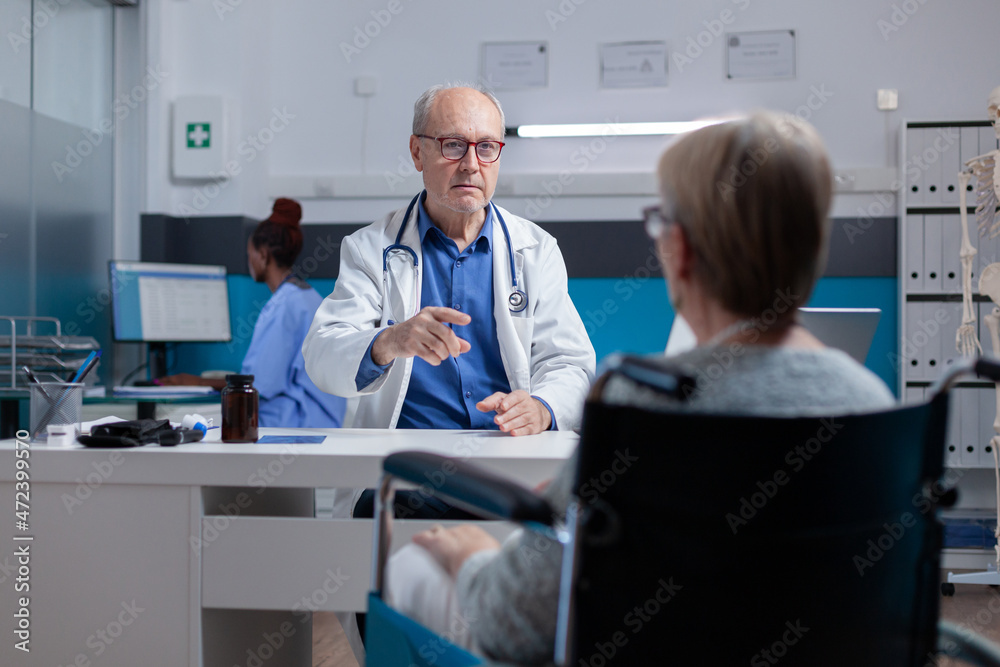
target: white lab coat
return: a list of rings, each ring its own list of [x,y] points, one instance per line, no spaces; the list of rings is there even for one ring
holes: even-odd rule
[[[416,273],[411,263],[398,260],[391,264],[390,294],[386,294],[383,278],[383,250],[394,242],[406,209],[400,209],[343,239],[340,272],[333,292],[321,303],[303,345],[306,371],[321,390],[347,398],[358,397],[355,415],[344,426],[375,428],[395,428],[407,390],[413,359],[396,359],[384,374],[359,391],[354,378],[374,336],[392,319],[400,323],[419,311],[423,263],[417,223],[418,208],[414,207],[400,242],[414,250],[420,259]],[[579,427],[584,399],[595,372],[595,353],[581,319],[568,294],[566,268],[555,239],[538,226],[498,207],[510,233],[519,288],[527,294],[528,304],[524,311],[512,314],[507,305],[512,283],[507,243],[497,216],[493,216],[493,266],[494,314],[502,360],[511,390],[521,389],[544,400],[551,407],[560,431]]]

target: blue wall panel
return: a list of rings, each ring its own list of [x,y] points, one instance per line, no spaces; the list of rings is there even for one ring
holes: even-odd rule
[[[599,360],[616,350],[646,355],[664,350],[674,314],[669,304],[665,283],[661,279],[611,278],[578,278],[569,280],[569,291],[591,338]],[[879,307],[883,313],[865,365],[882,378],[893,391],[898,393],[896,373],[890,364],[890,353],[895,349],[898,327],[897,304],[897,282],[895,278],[823,278],[808,305],[830,307]],[[253,282],[248,276],[232,275],[228,277],[230,292],[230,311],[233,333],[232,343],[201,343],[176,345],[170,359],[172,373],[183,372],[199,373],[204,370],[222,369],[237,371],[248,346],[257,315],[271,294],[265,284]],[[309,281],[323,297],[333,291],[334,279],[317,279]]]
[[[661,279],[639,279],[580,278],[569,280],[569,290],[591,338],[599,361],[608,354],[618,351],[645,354],[657,353],[664,350],[674,316],[668,300],[665,284]],[[890,353],[894,351],[898,333],[897,298],[897,280],[893,278],[853,278],[833,277],[820,280],[808,305],[819,307],[876,307],[882,309],[882,314],[866,363],[897,395],[897,375],[890,362]]]

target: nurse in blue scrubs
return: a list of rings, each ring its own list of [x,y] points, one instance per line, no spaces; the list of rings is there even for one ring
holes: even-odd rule
[[[300,226],[302,207],[292,199],[280,198],[275,201],[271,216],[258,225],[247,244],[249,272],[254,281],[266,283],[272,292],[272,296],[260,311],[240,373],[254,375],[254,385],[260,393],[259,425],[263,427],[338,427],[342,425],[346,403],[345,399],[322,392],[312,382],[305,371],[301,348],[316,311],[323,299],[318,292],[292,273],[292,266],[302,249],[303,235]],[[226,381],[208,379],[188,374],[181,374],[161,378],[158,383],[166,385],[209,385],[221,389]]]

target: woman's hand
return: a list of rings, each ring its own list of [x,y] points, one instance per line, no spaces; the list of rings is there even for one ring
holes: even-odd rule
[[[476,525],[464,524],[450,529],[445,529],[437,524],[430,529],[413,535],[413,542],[430,552],[453,578],[456,577],[466,559],[477,552],[485,550],[498,549],[501,543]]]
[[[164,386],[209,386],[220,392],[226,385],[226,381],[222,379],[205,378],[195,375],[183,373],[174,375],[162,377],[153,381],[157,384]]]

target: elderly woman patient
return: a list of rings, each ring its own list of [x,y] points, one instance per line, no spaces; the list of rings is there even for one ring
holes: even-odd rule
[[[797,308],[806,303],[825,264],[832,190],[831,167],[817,131],[797,118],[760,111],[748,117],[714,125],[680,137],[664,152],[659,164],[660,205],[644,211],[647,230],[656,243],[674,309],[687,320],[697,337],[698,348],[670,360],[672,367],[679,363],[699,379],[698,389],[688,401],[674,405],[623,380],[607,387],[608,400],[662,409],[760,415],[813,415],[882,409],[895,402],[885,384],[843,352],[826,348],[794,319]],[[502,546],[478,527],[466,525],[449,530],[438,527],[420,534],[390,562],[389,592],[399,610],[491,658],[531,664],[553,660],[561,546],[533,533],[516,532]],[[575,460],[570,459],[544,493],[558,510],[565,511],[572,486]]]

